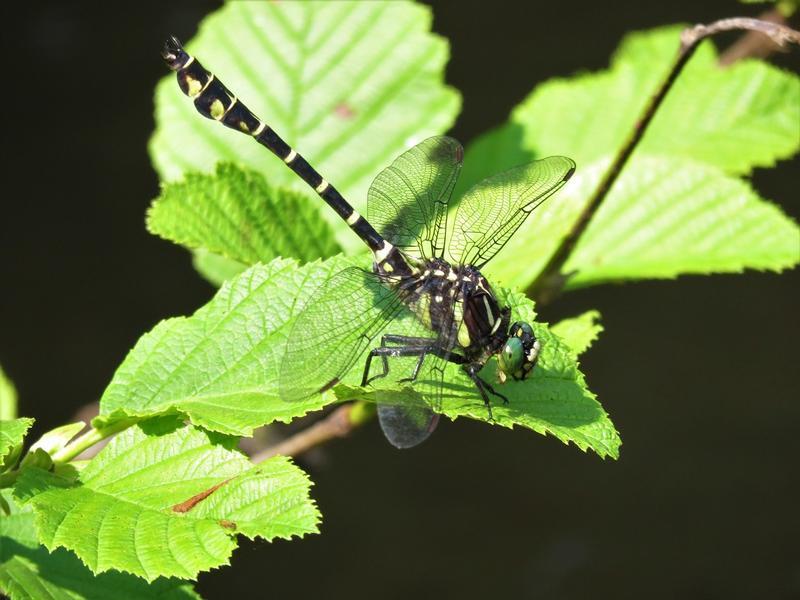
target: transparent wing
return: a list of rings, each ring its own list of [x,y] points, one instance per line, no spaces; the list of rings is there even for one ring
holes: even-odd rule
[[[425,259],[443,256],[446,240],[448,204],[463,161],[463,148],[459,142],[446,136],[430,137],[401,155],[378,175],[368,191],[367,219],[383,237],[411,256]]]
[[[439,415],[426,406],[413,406],[383,403],[377,405],[377,413],[380,425],[385,437],[395,448],[406,449],[418,445],[424,441],[432,434],[439,422]]]
[[[562,186],[571,176],[575,169],[575,163],[569,157],[553,156],[516,167],[485,179],[469,189],[459,203],[456,211],[454,228],[448,249],[451,260],[460,264],[471,264],[480,269],[502,248],[531,212]]]
[[[455,358],[453,332],[457,331],[460,320],[451,307],[443,307],[442,312],[436,320],[442,326],[437,336],[414,317],[404,316],[396,321],[397,325],[406,335],[416,337],[419,348],[425,345],[435,349],[422,355],[401,356],[389,358],[390,374],[381,385],[389,384],[392,389],[378,389],[376,393],[377,409],[380,424],[386,438],[395,447],[408,448],[418,445],[429,437],[437,425],[444,395],[447,391],[446,379],[453,377],[452,370],[460,368],[459,364],[450,361]],[[399,380],[409,377],[419,365],[419,371],[413,383],[406,383],[413,389],[414,395],[396,392]],[[414,345],[409,343],[406,348]]]
[[[341,271],[319,288],[297,318],[288,337],[279,375],[279,394],[283,400],[297,401],[329,389],[339,382],[379,334],[403,307],[401,300],[393,290],[383,285],[377,275],[354,266]]]

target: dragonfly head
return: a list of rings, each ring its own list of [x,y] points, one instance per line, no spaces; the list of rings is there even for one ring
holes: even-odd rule
[[[536,338],[530,325],[525,322],[518,321],[512,324],[509,330],[509,335],[498,357],[499,370],[498,374],[501,382],[505,382],[509,376],[516,380],[525,380],[531,373],[536,363],[542,346]]]

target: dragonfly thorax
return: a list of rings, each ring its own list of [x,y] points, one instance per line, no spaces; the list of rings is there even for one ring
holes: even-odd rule
[[[499,352],[508,336],[510,313],[508,309],[501,308],[490,285],[477,268],[469,265],[452,265],[440,257],[416,264],[412,275],[394,280],[405,302],[423,324],[433,332],[438,332],[440,344],[448,349],[460,348],[469,362],[483,364],[493,355]]]
[[[528,323],[520,322],[510,323],[511,310],[506,307],[501,307],[489,283],[477,268],[471,265],[452,265],[439,257],[413,265],[411,275],[387,278],[387,283],[397,287],[406,304],[427,328],[438,333],[439,344],[448,350],[459,349],[469,365],[483,366],[494,355],[498,356],[498,376],[501,381],[511,378],[518,380],[526,379],[531,373],[537,361],[541,346]],[[381,268],[376,265],[376,272],[381,272]]]

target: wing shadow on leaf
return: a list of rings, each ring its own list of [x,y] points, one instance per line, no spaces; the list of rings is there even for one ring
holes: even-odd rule
[[[539,158],[535,153],[523,147],[524,128],[516,122],[508,122],[479,136],[469,144],[465,153],[464,162],[459,179],[453,194],[454,200],[451,210],[455,208],[458,202],[465,192],[475,184],[484,179],[519,165],[534,161]]]
[[[158,416],[138,422],[137,425],[147,436],[153,436],[157,437],[171,434],[185,426],[185,420],[182,414],[175,415]],[[227,434],[211,431],[201,428],[197,428],[197,431],[202,432],[207,438],[210,444],[223,447],[228,450],[235,450],[238,446],[238,438]]]

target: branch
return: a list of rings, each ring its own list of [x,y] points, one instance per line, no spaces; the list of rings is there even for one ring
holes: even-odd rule
[[[747,30],[768,36],[777,46],[783,48],[791,43],[800,44],[800,32],[780,24],[751,18],[730,18],[716,21],[708,25],[699,24],[682,31],[680,49],[670,72],[648,104],[633,130],[574,224],[530,288],[529,293],[539,303],[547,303],[560,294],[568,280],[574,273],[561,273],[562,269],[598,208],[613,186],[678,76],[703,40],[718,33],[734,30]]]
[[[336,438],[346,437],[355,429],[373,417],[375,408],[362,402],[356,402],[340,406],[324,418],[273,446],[267,448],[251,457],[252,462],[257,464],[276,455],[297,456],[312,448]]]
[[[719,56],[719,65],[727,66],[746,58],[764,58],[783,48],[768,36],[758,31],[749,31],[730,46]],[[776,8],[759,15],[759,19],[765,21],[782,25],[787,25],[786,16]]]
[[[129,419],[120,420],[107,427],[99,429],[92,427],[74,439],[64,447],[52,454],[52,459],[54,463],[67,463],[80,455],[89,448],[113,435],[122,431],[135,424],[139,420],[135,418],[127,418]]]

